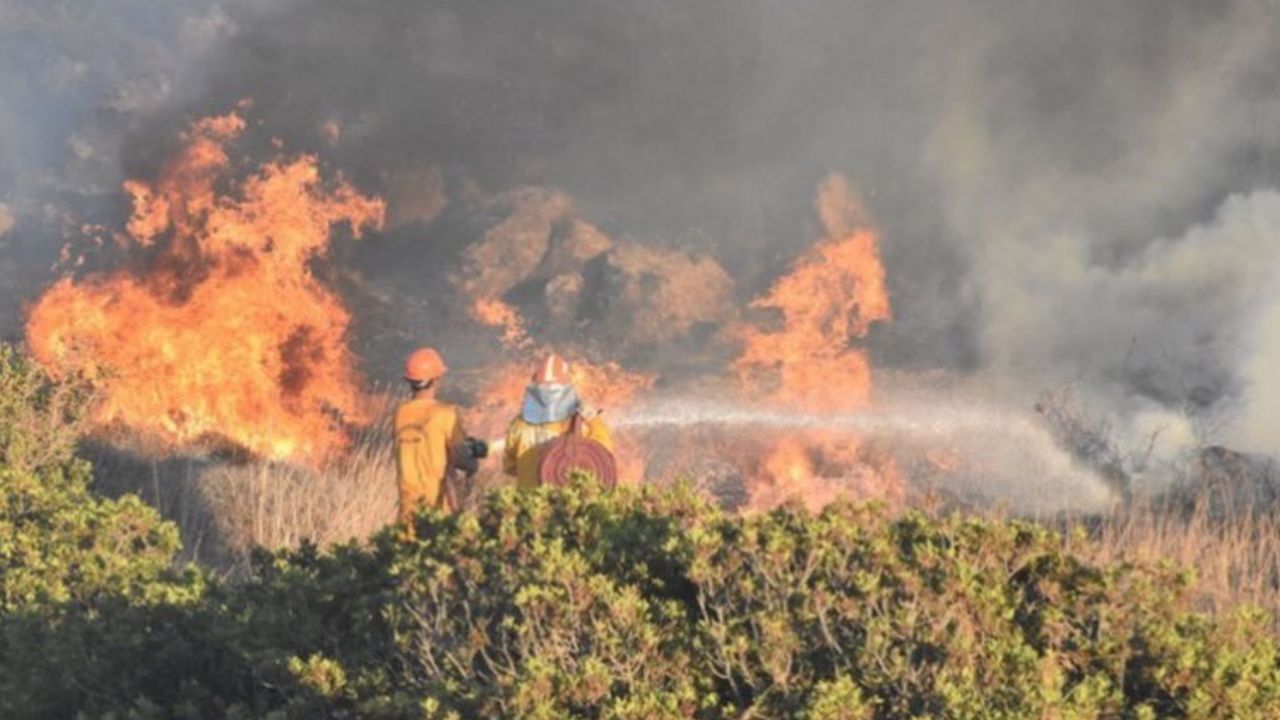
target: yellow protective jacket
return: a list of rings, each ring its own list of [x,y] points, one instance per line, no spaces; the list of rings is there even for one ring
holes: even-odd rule
[[[452,511],[443,486],[450,467],[451,455],[464,439],[465,434],[456,408],[431,398],[408,400],[397,408],[394,419],[400,522],[407,522],[417,506],[422,505]]]
[[[515,478],[518,489],[526,490],[538,487],[540,483],[539,470],[545,445],[550,441],[569,432],[571,419],[554,422],[537,424],[531,423],[518,416],[511,422],[506,438],[503,459],[503,469],[506,474]],[[596,441],[612,452],[614,448],[610,428],[597,416],[580,420],[583,437]]]

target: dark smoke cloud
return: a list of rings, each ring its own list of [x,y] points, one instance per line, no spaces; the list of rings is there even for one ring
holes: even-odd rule
[[[9,310],[0,320],[0,329],[6,337],[18,334],[21,302],[37,292],[65,239],[84,223],[118,217],[123,205],[118,190],[122,175],[121,151],[126,138],[148,118],[166,112],[190,92],[199,92],[189,71],[217,42],[235,30],[224,8],[211,0],[175,0],[161,4],[144,0],[0,0],[0,202],[9,206],[12,229],[0,255],[0,299]]]
[[[815,185],[829,170],[843,172],[859,187],[882,230],[897,321],[870,339],[877,363],[909,369],[938,368],[986,376],[1015,402],[1029,403],[1039,389],[1073,383],[1136,436],[1159,429],[1188,443],[1218,427],[1221,439],[1271,451],[1279,447],[1280,389],[1270,377],[1280,355],[1275,275],[1280,219],[1280,3],[1275,0],[1064,0],[1035,3],[983,0],[940,3],[742,0],[599,2],[568,0],[184,2],[157,13],[151,3],[120,1],[81,4],[8,3],[0,12],[34,39],[1,51],[0,198],[21,210],[57,189],[102,192],[122,176],[152,171],[181,123],[251,96],[262,142],[278,136],[292,149],[313,150],[369,190],[394,194],[397,183],[437,167],[451,193],[539,184],[564,188],[587,217],[611,235],[713,252],[737,279],[744,298],[759,289],[820,232],[811,206]],[[373,239],[357,260],[394,278],[404,244]],[[448,217],[394,231],[419,236],[424,247],[455,242]]]

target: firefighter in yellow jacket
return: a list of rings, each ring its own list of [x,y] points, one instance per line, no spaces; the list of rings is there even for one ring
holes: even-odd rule
[[[466,438],[457,408],[436,399],[438,383],[448,369],[439,353],[431,348],[419,348],[407,358],[404,375],[413,397],[400,405],[395,412],[394,423],[399,499],[398,517],[400,522],[407,523],[418,506],[426,506],[446,510],[456,510],[446,484],[448,473],[456,466]]]
[[[523,490],[536,488],[540,484],[539,471],[544,445],[569,431],[574,415],[581,417],[580,427],[586,437],[599,443],[612,452],[613,446],[611,431],[599,416],[584,409],[572,384],[571,367],[567,361],[552,353],[539,363],[526,390],[520,414],[510,424],[506,438],[503,460],[504,473],[516,479],[517,487]]]

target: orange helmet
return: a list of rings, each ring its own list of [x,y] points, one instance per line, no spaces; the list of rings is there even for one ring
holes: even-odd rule
[[[422,347],[412,352],[408,357],[405,363],[405,379],[414,382],[425,382],[437,379],[445,374],[448,369],[441,356],[435,349],[428,347]]]
[[[532,376],[532,382],[536,384],[570,384],[572,380],[570,363],[559,355],[552,353],[546,356],[539,364]]]

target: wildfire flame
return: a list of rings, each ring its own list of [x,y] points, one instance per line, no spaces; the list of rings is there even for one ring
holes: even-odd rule
[[[820,185],[816,205],[825,236],[797,260],[750,308],[776,316],[777,322],[765,324],[740,323],[735,332],[743,349],[728,370],[738,378],[740,401],[809,413],[846,413],[870,406],[872,386],[870,362],[858,342],[866,338],[873,323],[890,321],[891,313],[877,238],[852,187],[842,175],[831,175]],[[661,473],[684,473],[689,461],[717,451],[737,465],[750,488],[752,508],[769,507],[794,498],[816,508],[842,494],[898,500],[903,493],[893,458],[864,445],[861,439],[847,432],[819,430],[780,430],[764,434],[743,433],[708,446],[705,437],[685,433],[661,451],[678,462],[662,464]],[[528,383],[528,363],[540,350],[519,310],[485,290],[495,283],[463,283],[473,319],[499,330],[507,353],[527,360],[492,367],[471,411],[473,426],[490,435],[502,433]],[[592,364],[575,357],[575,383],[585,401],[620,417],[651,388],[655,378],[628,370],[615,363]],[[617,434],[618,454],[623,480],[636,481],[648,471],[639,445],[624,433]],[[507,287],[512,281],[506,277],[497,287]],[[572,356],[576,348],[557,348]],[[499,271],[482,265],[491,276]]]
[[[873,322],[888,322],[892,317],[876,235],[865,223],[861,204],[845,177],[833,174],[821,185],[816,206],[826,230],[826,238],[813,247],[751,307],[777,311],[782,318],[781,329],[767,331],[749,326],[742,331],[744,350],[734,365],[740,380],[753,388],[761,374],[775,374],[771,398],[775,403],[823,411],[844,411],[863,408],[870,402],[871,382],[870,364],[864,351],[851,343],[866,336]]]
[[[524,348],[529,346],[532,342],[528,335],[523,318],[517,309],[502,300],[494,298],[480,298],[473,302],[470,309],[474,319],[484,325],[501,329],[502,333],[501,338],[504,345],[511,348]]]
[[[100,428],[125,427],[167,449],[212,441],[232,443],[260,457],[315,463],[345,444],[345,426],[367,421],[363,394],[347,343],[351,317],[337,296],[314,277],[310,265],[327,254],[332,227],[345,223],[355,235],[383,227],[384,204],[341,181],[323,182],[313,156],[275,159],[239,179],[228,151],[247,127],[241,114],[234,112],[194,122],[184,134],[185,148],[153,180],[124,183],[134,209],[119,240],[134,263],[129,269],[63,278],[30,308],[26,336],[33,356],[55,374],[79,373],[105,380],[95,419]],[[872,403],[872,372],[862,344],[874,324],[892,320],[878,238],[854,190],[843,176],[833,174],[820,185],[816,205],[824,236],[749,307],[756,316],[733,327],[742,352],[728,367],[741,404],[814,414],[859,412]],[[524,315],[505,300],[505,291],[539,268],[557,268],[551,232],[570,206],[560,194],[533,194],[469,256],[474,270],[459,281],[473,319],[499,330],[506,359],[490,367],[467,413],[469,430],[484,437],[500,437],[518,408],[535,359],[550,348],[531,336]],[[721,437],[689,434],[653,457],[694,459],[720,450],[747,482],[751,508],[768,507],[795,498],[815,508],[842,494],[899,500],[903,493],[893,458],[845,430],[779,429]],[[619,419],[654,386],[655,377],[611,362],[590,362],[586,345],[554,348],[573,361],[575,385],[586,404]],[[639,439],[620,431],[615,438],[621,479],[639,482],[648,472]],[[562,255],[593,257],[610,243],[595,230],[559,237]],[[651,295],[661,318],[682,318],[662,306],[687,300],[685,293]],[[529,251],[517,269],[503,264],[506,251]],[[660,257],[636,264],[655,273],[665,269]],[[717,283],[724,273],[703,272]]]
[[[362,195],[344,181],[322,182],[315,157],[305,155],[266,163],[242,181],[234,178],[228,148],[246,128],[242,115],[235,112],[194,122],[184,134],[185,149],[165,166],[156,182],[130,181],[123,186],[134,204],[126,238],[137,263],[134,269],[62,279],[46,291],[29,311],[26,337],[33,356],[57,375],[75,372],[107,380],[94,417],[100,427],[126,426],[167,449],[213,439],[229,441],[262,458],[312,461],[345,443],[341,424],[361,420],[363,399],[353,358],[345,346],[351,319],[338,297],[315,278],[308,265],[328,252],[331,227],[345,222],[355,235],[382,227],[383,201]]]
[[[854,343],[866,337],[873,323],[891,321],[891,311],[877,235],[869,225],[861,202],[845,177],[834,173],[820,185],[816,205],[826,236],[802,256],[751,307],[776,313],[781,317],[777,328],[763,329],[750,324],[739,331],[744,347],[733,368],[748,393],[764,394],[767,404],[812,412],[851,412],[870,406],[872,386],[871,367],[865,351]],[[793,495],[811,505],[825,504],[840,486],[856,495],[895,500],[903,494],[893,460],[867,451],[856,436],[815,429],[782,436],[760,459],[753,480],[753,506],[770,506]]]

